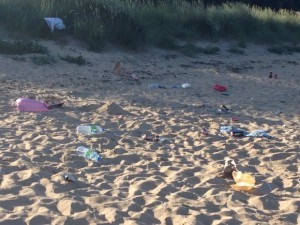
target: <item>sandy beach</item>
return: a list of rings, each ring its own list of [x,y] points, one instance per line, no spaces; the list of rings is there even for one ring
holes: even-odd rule
[[[31,60],[32,55],[24,55],[19,58],[4,55],[0,55],[0,212],[0,225],[15,225],[67,224],[74,225],[96,224],[103,225],[113,224],[138,225],[162,224],[167,225],[212,225],[222,224],[235,225],[300,224],[300,176],[299,172],[300,120],[300,54],[278,55],[268,52],[267,47],[248,44],[244,56],[227,52],[232,44],[226,42],[212,43],[200,42],[199,47],[213,45],[220,48],[220,53],[213,55],[200,54],[194,57],[185,56],[177,52],[151,48],[135,52],[114,48],[101,53],[89,52],[83,44],[71,39],[63,43],[42,41],[56,62],[52,64],[36,65]],[[230,186],[235,181],[222,178],[225,157],[230,157],[236,161],[238,170],[254,175],[256,182],[255,188],[247,192],[233,190]],[[64,106],[41,113],[18,112],[12,104],[21,96],[41,100],[50,97],[62,98]],[[238,138],[219,132],[219,127],[230,125],[249,131],[266,130],[272,139],[246,137]],[[106,131],[102,134],[86,136],[76,134],[76,127],[82,124],[96,124]],[[76,155],[76,149],[79,145],[97,150],[102,158],[98,163]],[[87,65],[79,66],[58,59],[63,55],[81,56],[87,61]],[[227,96],[213,90],[214,83],[228,87]],[[153,141],[140,138],[143,134],[160,136],[165,141]],[[216,114],[217,109],[223,104],[232,111],[227,114]],[[70,183],[62,178],[65,173],[72,174],[76,180]],[[121,71],[118,75],[112,72],[117,61],[121,62]],[[277,75],[277,79],[268,77],[270,72]],[[186,89],[180,86],[186,83],[191,84]],[[203,132],[203,127],[208,131],[207,136]],[[232,121],[231,117],[237,117],[238,121]]]

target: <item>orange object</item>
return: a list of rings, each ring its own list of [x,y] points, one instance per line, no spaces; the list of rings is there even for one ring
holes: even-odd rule
[[[236,190],[237,191],[248,191],[252,189],[255,185],[255,179],[251,174],[247,173],[243,173],[239,171],[238,172],[234,171],[232,173],[233,178],[236,183],[235,185],[231,185],[232,189]]]

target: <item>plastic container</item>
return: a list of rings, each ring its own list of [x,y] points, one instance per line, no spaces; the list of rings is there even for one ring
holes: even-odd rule
[[[77,127],[77,134],[87,135],[98,134],[104,133],[104,131],[100,126],[92,125],[81,125]]]
[[[76,150],[77,155],[81,156],[87,159],[89,159],[95,161],[96,161],[96,162],[101,160],[101,158],[99,154],[93,150],[82,146],[79,146]]]

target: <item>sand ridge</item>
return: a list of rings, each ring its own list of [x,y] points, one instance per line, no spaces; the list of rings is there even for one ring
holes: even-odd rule
[[[49,48],[52,55],[82,55],[90,64],[79,66],[60,61],[50,65],[39,66],[32,63],[29,56],[24,56],[27,61],[16,61],[6,56],[0,56],[0,91],[1,95],[0,104],[0,149],[0,224],[147,224],[187,224],[299,224],[300,191],[299,180],[299,90],[299,54],[289,55],[273,55],[262,46],[249,45],[242,56],[227,52],[230,43],[218,43],[221,51],[218,55],[199,55],[195,57],[188,57],[176,52],[152,49],[136,53],[114,49],[101,53],[89,52],[72,40],[65,47],[49,41],[43,43]],[[254,175],[257,185],[251,192],[236,192],[229,187],[234,181],[221,179],[224,160],[228,156],[235,159],[239,169]],[[10,104],[19,97],[44,98],[48,96],[61,97],[65,102],[64,107],[43,113],[19,113]],[[273,139],[235,138],[219,133],[219,125],[232,125],[248,130],[265,129]],[[80,145],[97,149],[103,158],[99,163],[90,161],[76,155],[75,150]],[[87,136],[76,135],[76,127],[81,124],[96,124],[106,129],[104,134]],[[126,71],[133,71],[140,81],[128,76],[117,75],[113,73],[114,64],[119,61]],[[142,140],[141,136],[146,133],[158,135],[168,139],[163,142]],[[211,88],[216,83],[227,85],[229,96],[222,95]],[[216,110],[223,103],[232,110],[231,114],[217,114]],[[62,180],[63,173],[71,173],[76,179],[75,183]],[[191,88],[174,88],[174,84],[191,83]],[[279,74],[277,79],[267,78],[270,71]],[[160,84],[163,88],[148,89],[148,84]],[[209,131],[207,136],[202,133],[203,126]],[[278,109],[283,112],[277,116],[273,115]],[[238,118],[237,122],[230,121],[233,116]]]

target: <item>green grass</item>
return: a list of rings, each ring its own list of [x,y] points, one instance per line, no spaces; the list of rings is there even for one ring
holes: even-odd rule
[[[286,45],[282,45],[278,46],[274,46],[267,49],[269,52],[282,55],[283,54],[288,54],[299,53],[300,51],[300,47],[296,46]]]
[[[81,55],[76,57],[68,55],[65,56],[59,58],[62,60],[73,64],[81,65],[79,66],[84,65],[86,64],[86,60]]]
[[[204,47],[196,47],[195,45],[191,44],[185,44],[187,45],[179,46],[175,49],[177,50],[183,54],[189,56],[194,56],[200,53],[205,54],[216,54],[220,52],[220,49],[217,47],[210,47],[212,46]]]
[[[136,49],[147,45],[151,45],[171,49],[178,49],[177,40],[183,40],[188,43],[194,40],[232,40],[242,43],[248,42],[274,44],[286,42],[298,43],[300,39],[300,14],[283,10],[275,12],[270,9],[263,9],[240,4],[226,4],[219,6],[211,6],[204,8],[200,0],[192,4],[179,0],[161,1],[155,5],[148,1],[142,4],[140,1],[126,0],[54,0],[50,1],[22,0],[0,0],[0,24],[2,28],[34,37],[54,39],[65,34],[69,34],[87,43],[90,50],[99,51],[103,50],[108,43],[132,49]],[[66,22],[66,30],[58,32],[50,33],[43,19],[45,17],[55,17],[61,17]]]
[[[26,58],[24,57],[19,56],[15,55],[17,56],[13,56],[10,58],[16,61],[20,61],[21,63],[21,61],[25,62],[26,60]]]
[[[32,60],[34,64],[41,66],[42,65],[46,65],[55,63],[57,61],[54,59],[55,58],[49,55],[44,55],[46,56],[35,56],[31,57]]]
[[[10,41],[0,40],[0,54],[17,55],[34,53],[38,53],[45,54],[48,52],[47,48],[44,47],[35,42],[31,41]]]
[[[227,51],[231,53],[240,55],[244,55],[245,51],[239,48],[235,47],[230,47]]]

